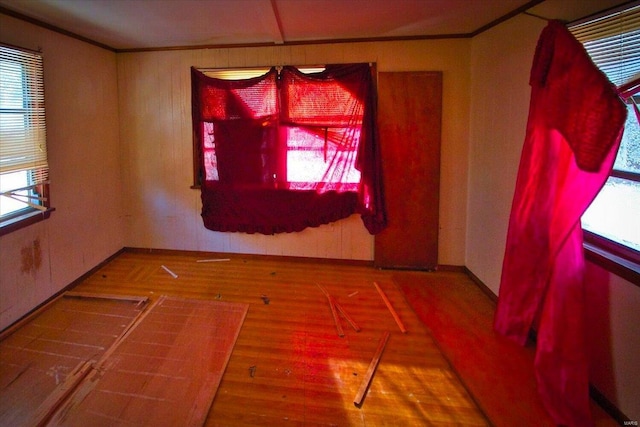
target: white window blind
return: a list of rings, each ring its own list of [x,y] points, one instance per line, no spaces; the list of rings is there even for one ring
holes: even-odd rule
[[[43,78],[43,63],[41,54],[0,45],[0,180],[2,175],[14,172],[27,171],[31,174],[30,184],[36,185],[46,181],[48,175]]]
[[[640,101],[640,93],[634,93],[640,74],[640,1],[635,1],[615,9],[606,11],[598,16],[592,17],[571,24],[567,27],[584,46],[594,62],[616,86],[625,88],[621,93],[621,97],[627,104],[628,114],[623,135],[614,166],[609,178],[596,198],[582,217],[582,227],[594,235],[620,245],[624,250],[614,249],[617,255],[638,262],[638,254],[640,250],[640,228],[637,220],[640,216],[640,112],[637,105]],[[602,240],[596,240],[598,245],[604,244]],[[607,245],[608,251],[612,247]]]
[[[571,24],[568,28],[579,41],[583,44],[596,65],[602,70],[613,83],[619,86],[640,77],[640,2],[636,2],[630,6],[626,4],[625,9],[602,16]]]

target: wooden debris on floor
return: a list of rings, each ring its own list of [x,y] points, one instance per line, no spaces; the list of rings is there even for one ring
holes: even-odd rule
[[[64,397],[73,386],[86,375],[89,361],[96,361],[123,335],[143,311],[147,298],[99,294],[95,298],[79,293],[65,293],[6,332],[0,339],[0,425],[14,426],[23,425],[45,404],[50,406],[56,401]]]
[[[406,333],[407,330],[395,309],[384,292],[378,284],[374,281],[374,285],[385,303],[402,333]]]
[[[112,348],[109,355],[101,360],[87,377],[51,417],[50,423],[54,425],[102,425],[106,424],[139,425],[203,425],[211,405],[248,310],[248,304],[186,299],[172,297],[162,297],[130,331],[127,335]]]
[[[178,278],[178,275],[176,274],[167,267],[164,265],[160,266],[170,275],[175,279]]]
[[[317,285],[327,298],[334,321],[336,325],[337,332],[340,337],[344,337],[344,331],[341,324],[338,316],[338,312],[343,316],[354,330],[354,331],[359,332],[361,329],[355,321],[344,309],[335,299],[324,287],[319,284]]]
[[[376,370],[380,362],[381,357],[390,335],[390,332],[385,332],[380,340],[378,347],[370,364],[367,371],[354,400],[354,406],[361,407],[364,400],[365,395],[373,379]]]

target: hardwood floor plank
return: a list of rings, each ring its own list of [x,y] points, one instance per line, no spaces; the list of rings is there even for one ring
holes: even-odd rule
[[[110,301],[103,299],[62,298],[57,299],[43,310],[32,316],[18,328],[14,329],[0,341],[0,425],[24,425],[41,409],[46,412],[41,406],[59,387],[63,386],[68,377],[81,364],[101,357],[123,332],[128,324],[138,315],[141,309],[137,302],[125,301]]]
[[[110,352],[110,357],[102,359],[95,369],[97,374],[95,378],[80,385],[52,418],[52,423],[72,426],[87,425],[109,421],[125,425],[175,425],[198,426],[204,423],[248,309],[246,304],[187,299],[163,296]]]

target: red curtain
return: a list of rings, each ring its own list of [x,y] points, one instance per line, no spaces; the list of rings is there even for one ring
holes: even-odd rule
[[[589,408],[588,361],[585,348],[584,303],[588,285],[584,281],[584,257],[580,218],[604,184],[612,168],[619,145],[626,116],[626,109],[615,88],[593,63],[583,47],[560,22],[551,21],[539,37],[530,77],[531,95],[529,116],[510,218],[495,323],[496,331],[524,345],[532,326],[537,329],[535,368],[539,392],[548,411],[559,425],[576,426],[592,426]]]
[[[201,167],[202,215],[205,227],[211,230],[269,234],[297,231],[331,222],[359,213],[368,231],[374,235],[386,226],[381,174],[381,164],[375,124],[375,94],[371,68],[368,64],[328,66],[321,73],[305,74],[293,67],[285,67],[279,71],[274,68],[258,78],[231,81],[212,78],[192,67],[192,107],[193,131]]]

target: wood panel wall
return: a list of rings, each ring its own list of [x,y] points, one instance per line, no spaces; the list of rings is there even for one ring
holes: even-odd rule
[[[50,170],[50,198],[55,210],[49,219],[0,237],[0,329],[4,328],[122,248],[126,242],[123,229],[118,111],[117,65],[114,53],[10,17],[0,14],[0,42],[43,52],[48,155]]]
[[[189,68],[193,66],[218,68],[291,64],[295,65],[358,62],[375,62],[379,71],[441,71],[444,77],[443,98],[460,100],[463,106],[468,104],[468,40],[440,40],[376,43],[356,43],[317,45],[131,53],[118,54],[118,77],[123,183],[127,246],[138,247],[364,260],[373,260],[374,238],[366,232],[358,216],[299,233],[269,236],[211,232],[203,228],[200,216],[200,192],[189,188],[193,183]],[[440,230],[439,262],[443,264],[462,265],[464,261],[464,245],[466,214],[466,170],[454,166],[466,160],[468,109],[446,102],[443,111],[442,174],[440,215],[443,219]]]

